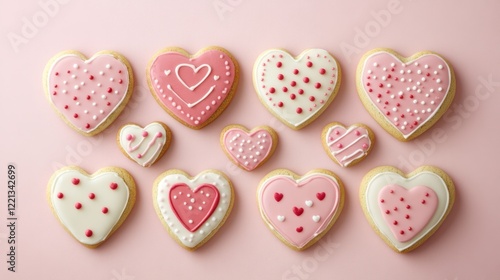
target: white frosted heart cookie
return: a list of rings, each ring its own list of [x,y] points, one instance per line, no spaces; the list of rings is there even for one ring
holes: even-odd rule
[[[380,166],[367,173],[362,181],[360,189],[360,202],[366,217],[377,234],[396,252],[404,253],[413,250],[425,242],[440,226],[452,208],[455,198],[455,191],[453,181],[443,170],[430,166],[423,166],[406,175],[392,166]]]
[[[346,128],[342,123],[334,122],[325,126],[322,132],[322,136],[321,137],[323,146],[329,157],[342,167],[346,167],[354,165],[364,159],[369,153],[373,147],[375,141],[375,137],[371,129],[367,126],[363,124],[354,124]]]
[[[232,184],[228,177],[220,171],[214,170],[206,170],[193,177],[180,170],[172,169],[163,173],[155,180],[153,188],[153,204],[160,220],[167,230],[170,235],[179,245],[189,250],[195,250],[200,247],[213,237],[214,235],[226,221],[232,209],[234,200],[234,193]]]
[[[50,179],[47,189],[48,202],[55,216],[67,231],[79,242],[89,248],[95,248],[108,239],[121,225],[128,216],[134,205],[136,197],[135,183],[132,177],[126,170],[116,167],[109,167],[103,168],[92,174],[89,174],[79,167],[69,166],[55,172]]]
[[[138,164],[144,167],[149,167],[162,157],[163,155],[169,147],[172,139],[172,134],[168,126],[160,122],[153,122],[144,127],[134,124],[127,124],[121,127],[121,128],[117,134],[117,141],[121,151],[130,159],[134,161]]]
[[[364,106],[376,121],[388,132],[400,141],[408,141],[417,137],[434,125],[448,109],[455,95],[456,85],[453,67],[442,57],[436,53],[428,51],[419,52],[409,57],[404,57],[391,49],[379,48],[367,52],[361,59],[357,69],[356,80],[358,94]]]
[[[248,129],[240,125],[227,125],[222,131],[220,137],[220,142],[222,147],[228,158],[238,166],[248,171],[252,171],[266,162],[273,154],[278,143],[278,135],[270,126],[262,126],[256,127],[249,131]]]
[[[46,96],[55,111],[72,129],[85,136],[92,136],[101,132],[110,125],[119,115],[125,107],[132,94],[134,83],[132,69],[126,58],[114,51],[101,51],[88,58],[78,51],[63,51],[56,55],[50,60],[45,68],[43,78],[43,84]]]
[[[333,172],[321,169],[312,170],[301,177],[288,169],[278,169],[269,173],[261,180],[257,192],[258,203],[261,215],[266,224],[276,237],[288,246],[296,250],[303,250],[311,246],[329,231],[341,213],[344,203],[344,189],[341,181]]]
[[[341,72],[340,67],[335,59],[328,51],[321,49],[310,49],[303,51],[299,56],[294,57],[289,53],[280,49],[271,49],[262,53],[257,59],[254,65],[253,78],[254,87],[261,102],[272,114],[289,127],[296,130],[303,128],[314,120],[326,109],[336,96],[341,83]]]

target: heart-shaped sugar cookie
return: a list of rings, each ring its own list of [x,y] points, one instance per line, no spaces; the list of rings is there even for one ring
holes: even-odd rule
[[[221,172],[214,170],[207,170],[199,174],[193,178],[186,173],[180,170],[173,169],[165,172],[156,179],[153,190],[153,202],[157,213],[161,221],[175,241],[188,250],[194,250],[200,247],[212,237],[224,223],[229,215],[233,206],[234,194],[232,185],[229,179]]]
[[[129,173],[123,169],[115,167],[103,168],[90,175],[80,168],[72,166],[63,168],[53,174],[48,184],[47,193],[49,203],[54,214],[63,226],[74,238],[87,247],[94,248],[106,240],[118,229],[129,214],[134,205],[136,196],[135,182]]]
[[[327,170],[313,170],[302,176],[285,169],[278,169],[268,174],[260,182],[257,195],[261,216],[274,234],[284,243],[294,249],[299,250],[306,249],[320,239],[332,226],[342,211],[344,200],[344,192],[342,183],[335,174]]]
[[[183,124],[193,129],[201,129],[216,119],[229,104],[235,93],[238,84],[239,74],[239,66],[234,57],[225,49],[218,47],[207,47],[192,55],[180,48],[170,47],[160,51],[152,58],[147,69],[147,80],[151,91],[156,100],[170,115]]]
[[[298,130],[304,127],[320,115],[334,99],[340,86],[341,76],[340,67],[332,55],[323,49],[310,49],[303,52],[296,58],[292,57],[288,52],[278,49],[271,49],[261,54],[256,60],[253,71],[254,86],[259,98],[268,110],[290,128]]]
[[[278,142],[278,136],[272,128],[267,126],[262,126],[256,127],[249,131],[244,127],[239,125],[230,125],[225,127],[221,133],[220,139],[221,145],[228,158],[232,160],[238,166],[248,171],[251,171],[265,163],[273,154]]]
[[[450,106],[455,94],[455,79],[453,70],[449,63],[438,54],[427,51],[417,53],[410,57],[406,58],[389,49],[374,49],[363,56],[358,66],[356,78],[358,94],[366,109],[382,127],[392,135],[401,141],[408,141],[415,138],[434,125]]]
[[[46,95],[55,111],[71,128],[86,136],[92,136],[102,131],[114,121],[125,107],[132,93],[133,85],[132,69],[127,60],[121,55],[112,51],[102,51],[97,53],[89,59],[79,52],[73,51],[64,51],[53,57],[47,65],[44,72],[43,83]]]
[[[120,147],[120,149],[127,157],[144,167],[148,167],[155,163],[166,151],[169,147],[172,139],[172,134],[168,126],[160,122],[153,122],[144,127],[139,126],[135,124],[127,124],[121,127],[117,135],[117,141]]]
[[[342,167],[347,167],[355,164],[364,159],[372,149],[374,142],[374,135],[370,128],[363,124],[354,124],[346,128],[342,123],[334,122],[325,126],[322,132],[322,143],[325,150],[330,157],[331,158]]]
[[[365,175],[361,184],[360,199],[363,210],[372,227],[393,250],[402,253],[408,252],[416,248],[426,241],[440,226],[450,211],[454,203],[455,194],[454,185],[450,177],[443,171],[435,167],[425,166],[419,168],[409,174],[405,174],[396,168],[388,166],[383,166],[374,169]]]

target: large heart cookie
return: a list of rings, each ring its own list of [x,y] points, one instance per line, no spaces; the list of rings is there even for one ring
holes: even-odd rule
[[[234,196],[232,184],[228,178],[221,172],[214,170],[207,170],[192,178],[185,172],[178,170],[168,170],[159,176],[154,183],[153,196],[154,207],[161,221],[168,231],[171,236],[183,247],[189,250],[194,250],[200,247],[212,237],[225,222],[231,211],[233,204]]]
[[[426,51],[417,53],[410,57],[406,58],[389,49],[374,49],[363,56],[359,64],[356,77],[358,93],[364,105],[368,111],[383,128],[396,138],[402,141],[408,141],[418,136],[434,125],[450,106],[455,94],[455,81],[453,69],[442,57],[435,53]]]
[[[91,175],[77,167],[65,167],[54,173],[49,182],[47,190],[48,200],[54,214],[67,231],[77,240],[87,247],[94,248],[106,240],[118,229],[129,214],[134,205],[136,196],[135,182],[128,172],[123,169],[115,167],[103,168]]]
[[[45,68],[43,82],[47,98],[58,115],[73,129],[86,136],[92,136],[102,131],[114,121],[125,107],[132,93],[133,87],[133,79],[131,67],[126,59],[118,53],[111,51],[102,51],[97,53],[89,59],[79,52],[73,51],[66,51],[58,54],[51,59]]]
[[[362,124],[353,124],[347,128],[343,125],[337,122],[333,122],[324,127],[322,134],[322,143],[325,150],[330,157],[331,158],[342,167],[347,167],[355,164],[364,159],[372,149],[374,142],[374,135],[370,128]]]
[[[251,171],[265,163],[273,154],[278,142],[278,136],[274,130],[271,127],[265,126],[256,127],[249,131],[244,127],[239,125],[230,125],[225,127],[221,133],[220,139],[221,145],[228,158],[232,160],[238,166],[248,171]]]
[[[239,76],[238,64],[233,56],[225,49],[218,47],[207,47],[192,55],[182,49],[175,47],[171,47],[162,50],[152,58],[147,69],[147,79],[151,92],[159,104],[173,117],[183,124],[194,129],[200,129],[215,120],[229,104],[232,99],[237,87]]]
[[[408,252],[418,247],[436,231],[444,220],[453,206],[455,194],[454,185],[450,177],[440,169],[428,166],[421,167],[407,175],[394,167],[382,166],[372,170],[363,178],[360,191],[360,198],[364,213],[374,229],[391,248],[400,253]]]
[[[299,176],[287,169],[278,169],[268,174],[260,183],[257,195],[261,215],[268,226],[279,239],[287,245],[297,250],[303,250],[315,243],[330,229],[342,211],[344,200],[344,192],[342,183],[334,173],[326,170],[312,170],[303,176]]]
[[[261,54],[255,62],[253,73],[254,86],[259,98],[269,111],[289,127],[298,130],[310,123],[322,113],[334,99],[340,86],[341,76],[340,67],[332,55],[323,49],[310,49],[303,52],[296,58],[292,57],[288,52],[278,49],[271,49]]]
[[[144,127],[141,127],[135,124],[126,124],[120,129],[117,135],[117,141],[120,147],[120,149],[127,157],[144,167],[148,167],[155,163],[166,151],[170,145],[172,137],[170,129],[164,124],[160,122],[154,122]]]

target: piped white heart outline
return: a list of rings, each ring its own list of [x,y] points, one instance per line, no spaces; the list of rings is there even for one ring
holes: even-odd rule
[[[192,64],[183,63],[176,66],[175,71],[177,77],[180,82],[187,88],[191,91],[193,91],[207,79],[210,74],[212,69],[211,69],[210,65],[206,64],[202,64],[197,67],[196,67]],[[188,86],[179,74],[179,70],[183,67],[188,67],[192,69],[194,73],[198,73],[202,68],[208,68],[208,70],[204,77],[196,84],[190,87]]]
[[[450,211],[454,203],[454,195],[455,191],[453,182],[449,176],[442,170],[432,166],[423,166],[406,175],[396,168],[389,166],[382,166],[374,169],[367,173],[363,179],[360,190],[360,201],[365,215],[374,229],[391,248],[396,251],[401,253],[411,251],[426,240],[438,229]],[[428,224],[413,238],[406,242],[401,242],[397,241],[383,217],[383,213],[378,205],[378,195],[382,188],[391,184],[395,184],[403,187],[408,190],[417,186],[425,186],[431,188],[436,194],[438,198],[438,206],[434,214]]]
[[[165,227],[172,238],[184,248],[190,250],[194,250],[200,247],[212,237],[219,229],[223,225],[230,214],[233,206],[234,192],[231,181],[221,172],[217,170],[206,170],[193,177],[181,170],[175,169],[171,169],[158,176],[154,183],[153,192],[153,201],[154,207],[162,223]],[[210,215],[205,224],[192,233],[182,225],[182,223],[176,215],[169,201],[169,191],[171,187],[179,183],[183,183],[193,190],[203,184],[208,184],[212,185],[218,190],[220,197],[216,210]]]

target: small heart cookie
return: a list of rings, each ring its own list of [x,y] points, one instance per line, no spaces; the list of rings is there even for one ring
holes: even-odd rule
[[[60,169],[53,174],[48,184],[47,193],[49,204],[54,214],[66,230],[78,241],[86,247],[95,248],[110,237],[121,225],[127,217],[134,206],[136,195],[135,183],[132,177],[126,170],[116,167],[109,167],[103,168],[90,175],[79,167],[71,166]]]
[[[62,119],[73,129],[83,135],[90,136],[98,134],[110,125],[118,116],[125,107],[131,96],[134,82],[131,66],[123,56],[113,51],[100,51],[89,59],[79,52],[75,51],[64,51],[53,57],[46,66],[43,79],[43,84],[46,95],[53,108]]]
[[[236,91],[239,79],[239,67],[235,58],[224,48],[211,46],[203,49],[192,55],[183,49],[176,47],[165,48],[154,55],[147,68],[147,79],[150,90],[158,103],[174,118],[184,125],[193,129],[201,129],[216,119],[230,103]]]
[[[281,121],[291,128],[297,130],[306,126],[320,115],[334,99],[340,86],[341,76],[340,68],[334,57],[324,49],[310,49],[303,52],[297,57],[293,57],[286,51],[279,49],[270,49],[261,54],[256,60],[253,71],[253,80],[255,89],[259,98],[266,108]]]
[[[324,127],[322,134],[322,143],[325,150],[330,157],[331,158],[342,167],[352,166],[365,158],[371,150],[374,144],[374,135],[371,129],[367,126],[363,124],[353,124],[347,128],[342,124],[337,122],[333,122]]]
[[[296,250],[303,250],[311,246],[327,233],[336,221],[342,210],[344,202],[344,189],[341,181],[333,172],[321,169],[313,170],[302,176],[299,176],[291,171],[284,169],[278,169],[269,173],[261,180],[257,193],[258,203],[261,215],[267,225],[280,240],[288,246]]]
[[[149,167],[162,157],[163,155],[169,147],[172,139],[172,134],[168,126],[160,122],[153,122],[144,127],[139,126],[135,124],[127,124],[121,127],[117,135],[117,141],[121,150],[127,157],[143,167]]]
[[[356,78],[358,94],[364,106],[372,116],[383,128],[400,141],[408,141],[417,137],[433,126],[446,111],[450,105],[455,95],[455,79],[453,70],[450,64],[438,54],[428,51],[419,52],[409,57],[404,57],[390,49],[379,48],[369,51],[362,57],[358,66]]]
[[[265,163],[273,154],[278,142],[278,135],[270,126],[263,126],[255,127],[250,131],[246,128],[240,125],[230,125],[225,127],[221,133],[220,140],[221,145],[228,158],[234,162],[238,166],[248,171],[251,171]]]
[[[371,225],[378,235],[396,252],[404,253],[413,250],[425,242],[440,226],[450,211],[454,203],[455,193],[453,181],[444,171],[435,167],[427,166],[422,166],[409,174],[405,174],[396,168],[388,166],[382,166],[374,169],[367,173],[362,181],[360,191],[360,201],[364,212]]]
[[[234,198],[234,193],[232,183],[222,172],[215,170],[207,170],[202,172],[193,178],[186,173],[180,170],[173,169],[165,172],[156,179],[153,189],[153,203],[157,213],[162,223],[168,231],[172,238],[183,247],[189,250],[194,250],[200,247],[212,237],[225,222],[232,209]]]

